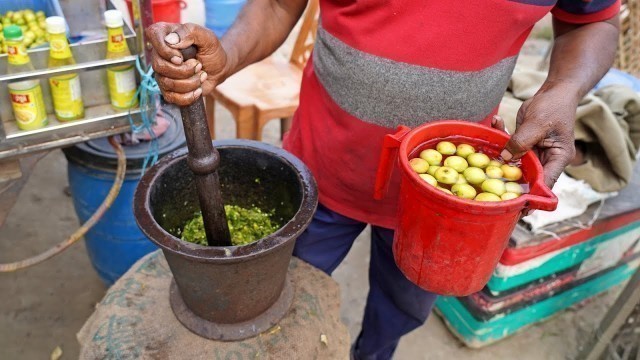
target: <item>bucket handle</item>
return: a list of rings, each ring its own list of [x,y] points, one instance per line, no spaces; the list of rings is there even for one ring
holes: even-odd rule
[[[557,197],[548,186],[544,183],[542,179],[538,179],[532,186],[529,194],[527,194],[527,203],[526,207],[529,209],[535,210],[554,211],[557,207],[558,203],[558,199]]]
[[[395,134],[388,134],[384,136],[382,147],[378,168],[376,174],[376,178],[374,190],[374,199],[379,200],[383,199],[386,195],[388,190],[389,184],[397,157],[400,145],[403,139],[411,130],[410,128],[401,125],[397,129]]]

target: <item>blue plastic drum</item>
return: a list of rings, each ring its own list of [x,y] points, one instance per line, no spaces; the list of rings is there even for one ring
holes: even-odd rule
[[[206,24],[205,22],[206,27],[212,30],[219,37],[225,33],[235,20],[241,9],[247,1],[245,0],[205,0]]]
[[[111,285],[139,259],[157,248],[139,229],[133,215],[133,195],[142,174],[142,166],[149,147],[149,142],[142,142],[136,145],[124,146],[127,159],[127,174],[119,195],[104,215],[85,236],[86,248],[94,269],[107,286]],[[68,178],[75,211],[81,223],[85,222],[96,210],[105,198],[114,181],[117,167],[117,160],[115,152],[106,139],[102,138],[77,145],[63,150],[68,161]],[[178,111],[165,112],[170,125],[167,131],[157,139],[160,157],[185,145],[184,134]]]

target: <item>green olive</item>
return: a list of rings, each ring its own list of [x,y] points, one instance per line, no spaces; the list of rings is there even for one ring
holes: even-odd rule
[[[29,12],[25,12],[24,17],[25,21],[30,22],[32,22],[36,20],[36,17],[32,10],[26,10]]]

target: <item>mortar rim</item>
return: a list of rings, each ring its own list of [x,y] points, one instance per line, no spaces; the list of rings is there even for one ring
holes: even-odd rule
[[[165,251],[188,258],[194,261],[209,263],[231,263],[244,261],[265,255],[270,252],[275,250],[292,239],[296,239],[307,227],[312,219],[318,204],[318,194],[316,182],[308,167],[297,157],[283,149],[263,142],[243,139],[213,140],[214,146],[218,148],[247,148],[276,155],[291,167],[295,171],[302,190],[300,206],[292,218],[274,233],[251,244],[241,246],[213,247],[194,244],[183,241],[169,233],[157,223],[151,212],[150,201],[150,193],[153,183],[168,169],[175,164],[185,160],[188,152],[186,147],[177,150],[165,156],[142,176],[134,194],[134,216],[139,227],[149,239]],[[295,222],[296,219],[305,219],[301,222]]]

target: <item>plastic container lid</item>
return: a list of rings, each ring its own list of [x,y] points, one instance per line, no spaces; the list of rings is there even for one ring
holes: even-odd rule
[[[104,13],[105,23],[107,27],[120,27],[124,26],[123,18],[122,15],[121,11],[117,10],[109,10]]]
[[[3,31],[5,39],[10,40],[17,40],[21,39],[23,35],[22,30],[19,26],[15,25],[11,25],[6,27],[5,27]]]
[[[52,16],[47,18],[46,17],[45,23],[46,21],[46,31],[49,33],[53,34],[66,33],[66,23],[64,18],[59,16]]]
[[[117,166],[117,156],[114,150],[108,142],[108,138],[101,138],[92,140],[62,149],[68,160],[86,167],[106,172],[115,173]],[[170,123],[169,129],[157,139],[158,143],[158,152],[161,157],[166,154],[185,146],[185,137],[180,112],[177,107],[170,105],[165,105],[162,109],[163,115]],[[149,151],[150,142],[143,141],[136,145],[123,146],[127,160],[127,174],[136,176],[140,175],[144,160]]]

